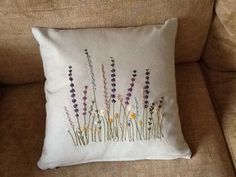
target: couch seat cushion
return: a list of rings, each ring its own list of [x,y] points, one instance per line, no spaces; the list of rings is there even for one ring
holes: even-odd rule
[[[228,145],[235,168],[236,166],[236,72],[224,72],[216,71],[209,69],[205,66],[203,64],[204,73],[205,73],[208,85],[215,108],[216,108],[220,123],[221,123],[225,138]]]
[[[201,177],[205,176],[210,177],[231,177],[235,176],[224,139],[208,94],[204,79],[199,66],[196,62],[191,64],[183,64],[177,65],[176,70],[178,99],[183,130],[184,135],[192,150],[193,156],[191,160],[183,160],[183,159],[168,161],[148,161],[148,160],[132,162],[112,162],[92,163],[68,167],[63,167],[58,169],[47,171],[41,171],[36,165],[41,153],[43,141],[44,133],[45,115],[43,83],[37,83],[19,86],[10,86],[2,88],[3,94],[0,103],[0,144],[1,142],[0,151],[0,177],[11,176],[24,177],[28,176],[47,177],[69,176],[86,177],[90,176],[105,177],[117,176],[128,177],[133,176],[144,177],[148,176],[163,177],[171,177],[175,176],[188,177]]]

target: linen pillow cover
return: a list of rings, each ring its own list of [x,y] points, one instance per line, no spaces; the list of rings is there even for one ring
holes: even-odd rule
[[[119,28],[77,29],[66,30],[32,27],[32,33],[40,45],[40,50],[46,79],[45,86],[47,119],[44,145],[42,155],[38,163],[39,168],[45,169],[97,161],[116,161],[150,159],[164,159],[191,158],[191,152],[182,135],[176,99],[176,93],[174,63],[174,55],[175,39],[177,28],[177,18],[168,20],[163,24],[137,27]]]

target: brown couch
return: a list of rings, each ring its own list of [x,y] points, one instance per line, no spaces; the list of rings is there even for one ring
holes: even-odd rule
[[[176,177],[235,177],[234,163],[236,167],[236,26],[236,1],[232,0],[183,0],[57,0],[1,0],[0,5],[0,141],[0,177],[52,177],[56,176],[97,177]],[[176,72],[178,99],[183,133],[193,153],[192,160],[153,161],[117,162],[92,163],[68,167],[63,167],[55,170],[41,171],[36,165],[42,149],[44,134],[45,118],[44,79],[42,65],[37,44],[30,31],[30,26],[38,26],[70,28],[138,26],[142,25],[159,23],[170,17],[179,17],[179,25],[176,44]]]

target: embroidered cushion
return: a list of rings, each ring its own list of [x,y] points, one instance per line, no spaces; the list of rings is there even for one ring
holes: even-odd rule
[[[175,38],[177,29],[177,18],[168,20],[163,24],[137,27],[121,28],[77,29],[65,30],[33,27],[32,32],[39,44],[46,78],[45,87],[47,119],[43,152],[38,164],[41,169],[45,169],[97,161],[116,161],[150,159],[165,159],[190,158],[191,153],[182,135],[176,99],[176,93],[174,63]]]

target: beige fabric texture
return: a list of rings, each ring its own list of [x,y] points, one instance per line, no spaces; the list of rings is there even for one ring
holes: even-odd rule
[[[0,150],[0,162],[1,160],[0,173],[1,177],[13,176],[22,177],[30,176],[45,177],[56,177],[69,176],[88,177],[92,176],[103,177],[119,176],[126,177],[145,177],[149,176],[162,177],[171,177],[175,176],[188,177],[234,177],[235,175],[221,130],[216,118],[215,112],[211,103],[202,73],[197,62],[190,64],[181,64],[177,65],[176,70],[178,96],[183,132],[193,152],[193,156],[191,160],[155,161],[117,162],[112,162],[92,163],[68,167],[47,171],[42,171],[37,168],[36,163],[40,155],[43,142],[45,118],[44,97],[43,83],[39,83],[17,86],[8,86],[3,88],[3,96],[0,105],[1,122],[0,127],[0,139],[1,143]]]
[[[236,69],[236,9],[236,1],[234,0],[219,0],[216,2],[214,19],[212,25],[208,38],[204,54],[203,55],[204,60],[205,58],[205,63],[211,68],[223,71],[235,71]]]
[[[211,20],[214,0],[147,0],[116,0],[83,0],[79,1],[75,0],[59,0],[61,1],[51,0],[46,1],[40,0],[30,0],[16,1],[2,0],[0,8],[0,59],[0,66],[5,66],[0,69],[0,83],[11,84],[16,84],[27,83],[35,81],[40,81],[44,80],[42,66],[37,44],[33,39],[30,30],[31,26],[55,27],[60,28],[77,28],[100,27],[113,27],[136,26],[161,23],[170,18],[174,17],[178,17],[179,21],[179,28],[177,36],[176,49],[176,62],[196,61],[200,58],[208,32]]]
[[[220,117],[220,122],[222,126],[229,150],[230,150],[232,159],[235,167],[236,167],[236,105],[236,91],[235,93],[236,87],[236,72],[225,72],[215,71],[211,70],[206,67],[204,67],[204,71],[206,78],[208,82],[208,86],[210,90],[211,95],[213,99],[214,105],[218,114],[219,119]]]

